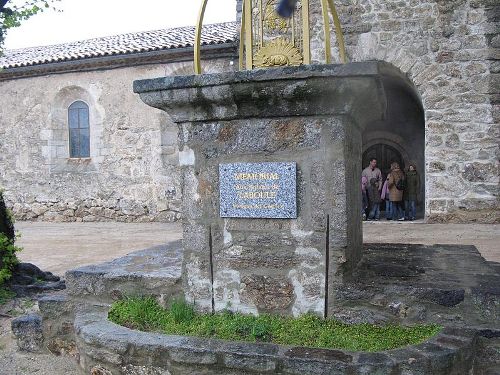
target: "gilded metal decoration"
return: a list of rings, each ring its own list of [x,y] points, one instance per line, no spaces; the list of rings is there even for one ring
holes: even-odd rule
[[[302,65],[302,56],[297,48],[287,40],[283,38],[277,38],[267,43],[264,47],[260,48],[254,58],[254,66],[259,67],[267,67],[290,66]]]
[[[295,9],[289,18],[283,18],[275,11],[279,0],[243,0],[243,8],[240,31],[239,64],[240,70],[247,69],[311,64],[310,41],[309,1],[318,1],[321,5],[324,25],[325,43],[325,63],[331,63],[330,14],[332,15],[340,57],[342,63],[347,62],[343,35],[338,15],[333,0],[298,0]],[[200,51],[201,47],[201,30],[205,11],[208,0],[202,0],[198,21],[195,32],[194,57],[194,66],[196,75],[201,73]]]
[[[272,32],[279,31],[285,33],[289,31],[291,20],[280,17],[276,12],[277,0],[269,0],[265,6],[264,23],[264,28]]]

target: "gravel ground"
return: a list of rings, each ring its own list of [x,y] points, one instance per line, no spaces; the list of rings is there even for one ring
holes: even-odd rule
[[[15,299],[0,307],[0,374],[5,375],[29,375],[33,374],[40,375],[67,375],[80,374],[78,365],[74,359],[68,357],[56,356],[45,354],[22,353],[17,351],[16,344],[12,337],[11,327],[11,320],[15,317],[30,312],[38,311],[36,303],[29,299]]]

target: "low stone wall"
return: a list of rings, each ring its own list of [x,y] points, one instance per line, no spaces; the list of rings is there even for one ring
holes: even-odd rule
[[[169,374],[173,375],[196,374],[241,374],[281,374],[300,375],[347,374],[351,375],[368,374],[465,374],[472,370],[474,357],[475,330],[446,328],[437,336],[419,345],[381,352],[374,353],[282,346],[272,344],[231,342],[219,340],[166,335],[136,331],[116,325],[108,321],[106,312],[102,313],[84,313],[76,318],[77,345],[80,353],[80,363],[85,372],[95,375],[140,374]]]
[[[97,222],[106,221],[129,222],[172,222],[181,219],[180,202],[174,203],[167,209],[161,210],[148,204],[141,204],[141,202],[124,199],[104,199],[94,198],[90,199],[60,200],[58,198],[44,199],[38,199],[34,198],[23,202],[7,202],[17,220],[47,221],[62,222]]]

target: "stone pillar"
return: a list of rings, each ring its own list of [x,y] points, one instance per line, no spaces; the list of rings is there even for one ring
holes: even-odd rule
[[[179,126],[180,163],[183,173],[183,209],[184,251],[183,280],[186,299],[204,311],[228,309],[255,314],[266,312],[297,315],[309,312],[325,315],[335,306],[332,295],[335,289],[350,273],[360,259],[362,246],[360,181],[361,165],[361,129],[365,123],[383,118],[386,106],[379,63],[371,62],[342,65],[308,66],[193,76],[169,77],[134,82],[134,89],[148,105],[165,110]],[[297,219],[246,218],[222,218],[219,214],[219,165],[226,163],[258,163],[263,162],[296,162]]]

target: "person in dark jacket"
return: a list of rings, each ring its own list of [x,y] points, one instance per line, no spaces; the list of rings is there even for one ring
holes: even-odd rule
[[[419,189],[420,189],[420,181],[418,173],[414,164],[410,164],[406,175],[405,188],[403,196],[405,204],[405,220],[415,220],[416,216],[416,207]]]
[[[378,184],[378,179],[374,178],[370,178],[370,183],[367,189],[368,193],[368,197],[370,205],[370,212],[367,220],[379,220],[380,216],[380,207],[381,199],[378,187],[379,183]]]

